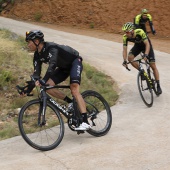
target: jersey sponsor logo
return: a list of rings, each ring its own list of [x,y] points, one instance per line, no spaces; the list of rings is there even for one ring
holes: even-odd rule
[[[51,52],[50,54],[49,52],[48,57],[51,58],[52,56]]]
[[[56,101],[51,98],[50,97],[50,102],[54,104],[56,107],[57,105],[57,109],[58,108],[61,110],[63,110],[61,111],[68,115],[67,111],[64,109],[62,109],[64,108],[60,106]]]
[[[45,61],[45,59],[43,58],[41,58],[40,61]]]
[[[72,82],[78,82],[79,84],[79,81],[77,80],[72,80]]]
[[[37,61],[35,61],[34,64],[35,67],[37,65]]]
[[[45,52],[45,48],[43,48],[43,52]]]
[[[77,69],[77,76],[80,77],[80,68],[81,68],[78,64]]]

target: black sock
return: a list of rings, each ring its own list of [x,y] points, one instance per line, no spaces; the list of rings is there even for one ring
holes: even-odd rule
[[[157,85],[160,86],[160,81],[158,80],[156,80]]]
[[[87,117],[87,113],[82,113],[83,122],[88,123]]]
[[[68,102],[66,103],[71,103],[72,102],[72,98],[71,100],[67,95],[64,99],[64,101]]]

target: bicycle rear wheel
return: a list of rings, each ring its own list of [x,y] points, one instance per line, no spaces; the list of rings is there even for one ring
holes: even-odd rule
[[[105,99],[98,93],[94,91],[89,90],[84,92],[83,91],[82,95],[86,103],[87,112],[88,116],[88,121],[92,127],[91,129],[87,131],[90,134],[94,136],[99,137],[105,135],[110,130],[112,123],[112,114],[110,108],[110,107]]]
[[[147,107],[151,107],[153,104],[153,93],[152,88],[148,79],[146,79],[148,78],[143,76],[145,75],[141,75],[144,73],[139,72],[137,78],[138,89],[141,97],[143,101]]]
[[[46,113],[45,114],[45,118],[46,122],[44,126],[39,124],[39,119],[41,119],[42,106],[40,101],[39,99],[35,99],[35,100],[30,101],[23,106],[19,114],[18,123],[20,132],[24,140],[32,147],[38,150],[45,151],[51,150],[58,146],[62,140],[62,139],[64,135],[64,124],[60,114],[58,110],[53,106],[49,103],[47,103]]]

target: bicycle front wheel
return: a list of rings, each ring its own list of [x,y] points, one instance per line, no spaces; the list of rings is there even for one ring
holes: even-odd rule
[[[138,89],[141,97],[143,101],[147,107],[151,107],[153,104],[153,93],[152,89],[151,84],[147,78],[148,77],[144,77],[141,72],[139,72],[137,78]]]
[[[45,122],[44,124],[40,123],[42,118],[42,104],[39,99],[35,99],[35,100],[30,101],[23,106],[19,114],[18,123],[20,132],[24,140],[32,147],[38,150],[45,151],[51,150],[58,146],[62,140],[62,139],[64,135],[64,125],[63,121],[59,112],[54,106],[47,102],[47,106],[45,116]]]
[[[85,101],[87,110],[88,117],[88,121],[92,127],[91,129],[87,131],[91,135],[99,137],[104,135],[110,130],[112,123],[112,115],[109,104],[107,102],[100,94],[94,91],[89,90],[84,92],[83,91],[82,95]]]

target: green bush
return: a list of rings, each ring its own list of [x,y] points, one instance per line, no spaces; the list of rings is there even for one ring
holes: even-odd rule
[[[42,12],[39,12],[35,13],[34,17],[35,21],[40,21],[43,15],[43,13]]]
[[[12,82],[14,79],[11,72],[9,71],[2,70],[1,72],[0,70],[0,87],[2,90],[3,86],[10,84],[11,82],[12,84]]]

